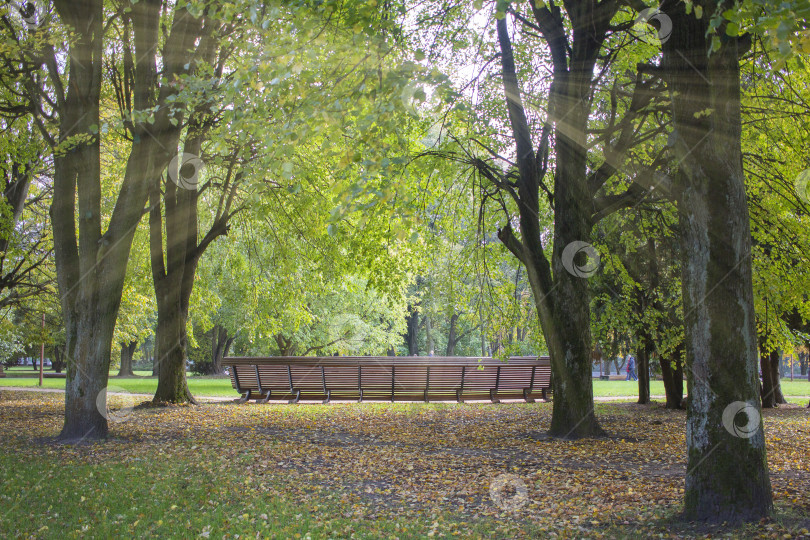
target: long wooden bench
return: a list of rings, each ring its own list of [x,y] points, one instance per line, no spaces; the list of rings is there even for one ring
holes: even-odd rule
[[[501,399],[520,398],[533,403],[538,396],[547,401],[551,388],[551,370],[549,357],[512,357],[507,362],[491,358],[460,357],[226,357],[222,363],[229,368],[232,385],[242,396],[241,403],[253,399],[265,403],[272,398],[295,403],[301,399],[318,400],[328,403],[331,399],[387,401],[438,401],[474,399],[488,399],[495,403]]]

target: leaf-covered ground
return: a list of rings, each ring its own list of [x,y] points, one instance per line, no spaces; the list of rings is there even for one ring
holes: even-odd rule
[[[774,519],[742,527],[708,527],[678,521],[685,468],[684,413],[626,403],[598,404],[597,412],[611,439],[562,442],[541,437],[550,420],[551,404],[419,404],[241,405],[220,403],[189,407],[123,409],[114,413],[111,438],[101,443],[62,445],[52,442],[61,427],[63,395],[2,391],[0,399],[0,537],[143,537],[311,538],[534,537],[748,537],[791,538],[810,537],[810,410],[794,406],[764,412],[769,462],[777,511]],[[124,404],[116,395],[112,408]]]

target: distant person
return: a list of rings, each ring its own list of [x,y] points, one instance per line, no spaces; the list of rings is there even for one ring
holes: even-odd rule
[[[635,359],[632,355],[628,355],[627,360],[627,376],[626,381],[634,380],[638,380],[638,378],[635,369]]]
[[[429,353],[429,356],[432,357],[434,356],[434,351],[432,348]]]

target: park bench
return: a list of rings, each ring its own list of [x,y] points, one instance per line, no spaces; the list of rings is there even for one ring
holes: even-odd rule
[[[253,399],[265,403],[272,398],[296,403],[301,399],[318,400],[328,403],[331,399],[387,401],[456,401],[488,399],[495,403],[502,399],[519,398],[532,403],[538,395],[547,401],[551,388],[551,370],[549,357],[512,357],[507,362],[491,358],[459,357],[226,357],[222,363],[229,368],[232,385],[242,396],[240,403]]]

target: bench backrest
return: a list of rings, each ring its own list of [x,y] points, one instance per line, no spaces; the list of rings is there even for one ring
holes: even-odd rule
[[[519,397],[528,399],[532,394],[544,394],[550,387],[551,370],[549,357],[512,357],[507,362],[491,358],[461,357],[227,357],[222,364],[229,367],[233,387],[241,393],[251,392],[263,394],[269,391],[274,398],[289,399],[295,395],[305,399],[322,399],[330,397],[339,399],[406,400],[486,399]]]

